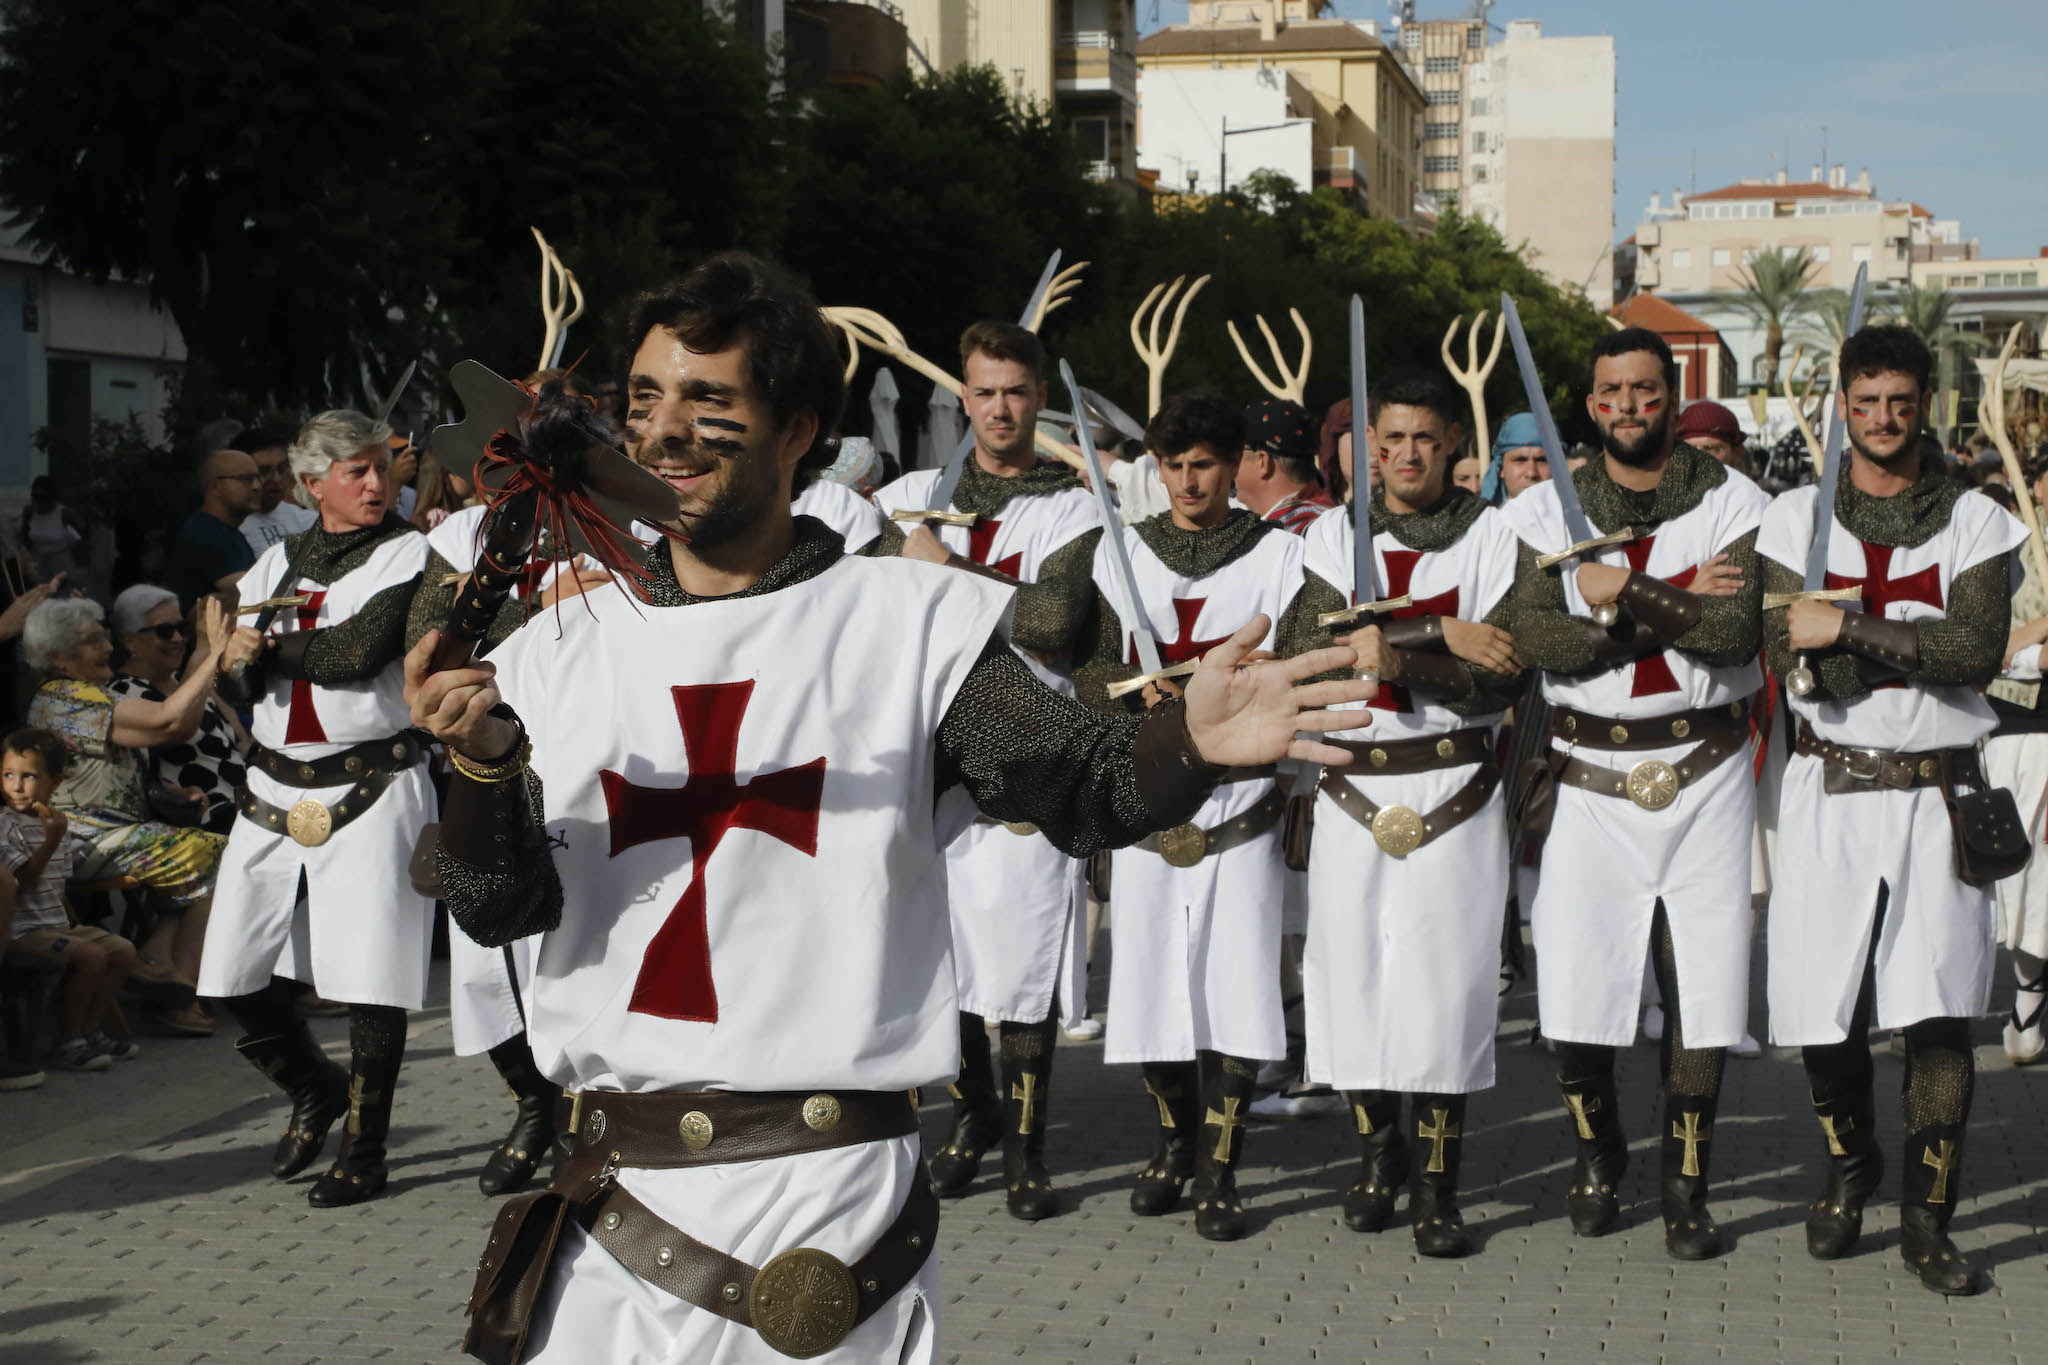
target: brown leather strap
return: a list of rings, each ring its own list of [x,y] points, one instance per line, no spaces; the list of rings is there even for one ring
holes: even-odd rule
[[[1259,801],[1243,813],[1216,826],[1201,830],[1202,857],[1214,856],[1245,844],[1270,829],[1284,813],[1285,797],[1275,786]],[[1160,851],[1160,835],[1154,834],[1140,842],[1137,847],[1156,854]],[[1170,836],[1176,831],[1163,831]]]
[[[1421,827],[1420,837],[1408,848],[1397,854],[1392,847],[1385,850],[1397,857],[1425,846],[1466,821],[1483,808],[1499,784],[1499,769],[1489,762],[1482,765],[1475,774],[1448,799],[1420,817]],[[1341,771],[1325,770],[1320,785],[1348,815],[1369,831],[1375,831],[1374,823],[1382,809],[1359,791]]]
[[[1661,810],[1673,803],[1679,791],[1715,769],[1750,742],[1746,725],[1720,730],[1673,761],[1645,760],[1625,770],[1611,768],[1572,756],[1554,757],[1560,787],[1613,797],[1627,798],[1646,810]]]
[[[312,825],[294,826],[291,820],[292,808],[277,805],[257,796],[245,786],[237,802],[237,808],[242,817],[271,833],[289,833],[298,840],[300,828],[316,828],[322,831],[319,838],[299,840],[312,846],[322,843],[371,807],[396,776],[395,770],[366,775],[331,806],[306,797],[298,804],[319,807],[325,812],[324,824],[317,819]]]
[[[291,756],[255,743],[249,752],[245,763],[281,784],[303,788],[335,787],[376,775],[390,776],[420,763],[427,753],[419,731],[406,728],[388,738],[362,742],[344,750],[318,758],[308,759]]]
[[[1829,795],[1940,786],[1943,753],[1969,752],[1974,762],[1975,750],[1888,751],[1844,746],[1821,739],[1802,716],[1795,731],[1794,750],[1797,754],[1821,758],[1824,766],[1824,788]]]
[[[1705,740],[1733,734],[1747,738],[1749,702],[1745,699],[1721,705],[1656,716],[1624,718],[1606,717],[1560,705],[1552,706],[1551,727],[1553,735],[1574,744],[1602,750],[1627,751],[1666,748],[1689,739]]]
[[[1324,740],[1352,754],[1359,772],[1370,770],[1372,775],[1398,776],[1489,761],[1493,758],[1493,737],[1490,730],[1482,727],[1469,727],[1440,735],[1375,743],[1344,740]]]
[[[823,1091],[811,1092],[658,1092],[639,1094],[588,1090],[573,1098],[574,1151],[562,1163],[560,1181],[566,1190],[611,1168],[671,1169],[765,1159],[855,1145],[918,1133],[915,1111],[906,1092]]]
[[[755,1321],[764,1299],[756,1294],[757,1281],[769,1277],[768,1298],[773,1298],[778,1263],[787,1260],[800,1268],[805,1257],[829,1263],[825,1277],[799,1269],[798,1286],[807,1300],[836,1296],[819,1293],[819,1281],[835,1278],[828,1267],[844,1264],[824,1253],[807,1250],[784,1252],[759,1269],[702,1243],[660,1217],[614,1181],[576,1209],[575,1217],[591,1238],[640,1278],[692,1305],[758,1331],[768,1345],[785,1353],[815,1354],[826,1350],[883,1306],[913,1280],[933,1250],[940,1212],[929,1183],[919,1172],[898,1215],[865,1254],[849,1266],[854,1300],[849,1322],[811,1304],[766,1322]]]

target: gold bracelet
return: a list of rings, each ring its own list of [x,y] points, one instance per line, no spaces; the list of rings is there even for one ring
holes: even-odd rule
[[[508,781],[525,772],[530,762],[530,741],[522,734],[521,740],[510,755],[494,763],[480,764],[468,759],[452,746],[448,750],[450,761],[457,772],[475,782],[493,784]]]

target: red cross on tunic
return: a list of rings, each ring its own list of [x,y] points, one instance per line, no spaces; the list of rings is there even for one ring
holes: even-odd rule
[[[1011,554],[991,563],[989,558],[997,532],[1003,523],[999,520],[980,519],[969,530],[969,555],[973,562],[992,568],[1008,577],[1021,579],[1021,552]]]
[[[1891,602],[1917,601],[1945,611],[1938,566],[1931,564],[1915,572],[1896,578],[1890,577],[1890,565],[1896,547],[1859,542],[1864,555],[1865,575],[1859,578],[1827,572],[1824,585],[1830,589],[1852,587],[1860,589],[1864,612],[1883,618]],[[1899,679],[1877,684],[1880,689],[1904,687],[1904,680]]]
[[[1662,651],[1635,661],[1630,696],[1641,697],[1680,691],[1679,684]],[[1632,571],[1647,573],[1648,560],[1656,538],[1653,534],[1625,543],[1621,548]],[[1688,589],[1695,576],[1696,567],[1690,567],[1663,580],[1679,589]]]
[[[1178,633],[1173,641],[1159,641],[1162,664],[1170,665],[1198,659],[1210,649],[1229,640],[1229,635],[1201,641],[1193,638],[1194,625],[1208,599],[1185,599],[1173,598],[1172,602],[1176,616]],[[1133,638],[1129,653],[1129,664],[1135,667],[1142,667]]]
[[[762,832],[809,856],[815,856],[826,759],[822,756],[798,767],[757,774],[745,783],[736,782],[737,738],[755,683],[750,681],[671,687],[686,754],[688,777],[681,787],[643,787],[612,771],[601,769],[600,778],[608,810],[611,857],[644,843],[684,837],[691,843],[692,875],[684,891],[649,944],[630,999],[629,1011],[674,1019],[713,1023],[718,1021],[718,999],[711,971],[705,880],[707,865],[726,833],[738,827]]]
[[[540,589],[549,571],[555,567],[556,562],[542,555],[531,555],[515,585],[515,597],[522,601],[532,598]]]
[[[284,744],[327,742],[328,737],[315,709],[312,684],[304,678],[292,679]],[[301,631],[313,630],[328,592],[321,590],[311,593],[307,602],[295,608],[297,629]]]
[[[1385,568],[1387,598],[1398,598],[1411,592],[1412,579],[1423,553],[1419,551],[1387,549],[1380,552]],[[1447,591],[1389,612],[1390,619],[1412,619],[1428,615],[1457,616],[1461,591],[1455,585]],[[1405,687],[1395,684],[1382,686],[1368,704],[1372,708],[1408,714],[1414,710],[1411,695]]]

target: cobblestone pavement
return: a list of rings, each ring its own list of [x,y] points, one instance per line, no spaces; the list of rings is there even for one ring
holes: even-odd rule
[[[1561,1213],[1571,1163],[1567,1122],[1542,1053],[1528,1046],[1533,1000],[1525,990],[1504,1011],[1499,1086],[1471,1103],[1465,1208],[1482,1250],[1462,1263],[1417,1258],[1405,1228],[1359,1237],[1338,1220],[1335,1193],[1352,1179],[1353,1143],[1342,1117],[1252,1128],[1242,1180],[1253,1232],[1245,1242],[1214,1246],[1196,1237],[1185,1215],[1139,1220],[1127,1212],[1126,1184],[1147,1154],[1151,1108],[1132,1069],[1101,1066],[1099,1045],[1061,1047],[1047,1154],[1067,1212],[1037,1226],[1009,1220],[992,1176],[945,1211],[943,1359],[950,1362],[1407,1361],[2048,1361],[2048,1184],[2042,1180],[2048,1078],[2008,1068],[1992,1020],[1978,1027],[1980,1079],[1956,1238],[1992,1263],[1998,1286],[1980,1299],[1948,1301],[1922,1290],[1897,1257],[1896,1156],[1857,1255],[1828,1265],[1806,1257],[1799,1213],[1818,1184],[1819,1141],[1795,1061],[1731,1062],[1716,1151],[1714,1208],[1737,1244],[1725,1259],[1687,1266],[1666,1259],[1654,1199],[1654,1050],[1638,1047],[1623,1059],[1623,1101],[1635,1152],[1623,1229],[1603,1240],[1574,1240]],[[44,1090],[0,1096],[0,1362],[454,1361],[470,1272],[492,1212],[472,1176],[510,1117],[510,1103],[484,1060],[452,1057],[444,1009],[418,1015],[394,1118],[392,1186],[385,1197],[353,1210],[319,1211],[263,1169],[285,1109],[231,1049],[229,1029],[211,1041],[148,1039],[143,1059],[103,1074],[53,1074]],[[1879,1094],[1896,1095],[1900,1065],[1879,1046]],[[1897,1149],[1896,1103],[1880,1108],[1889,1153]],[[944,1100],[926,1109],[928,1140],[949,1121]],[[315,1031],[339,1053],[344,1022],[326,1020]]]

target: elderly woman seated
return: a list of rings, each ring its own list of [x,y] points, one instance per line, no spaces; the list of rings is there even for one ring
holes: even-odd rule
[[[149,748],[147,775],[182,796],[189,809],[176,817],[157,809],[172,824],[193,825],[224,836],[232,832],[246,769],[244,757],[251,740],[232,711],[209,692],[198,728],[189,738]],[[173,591],[153,584],[137,584],[124,590],[114,601],[108,621],[119,661],[110,691],[117,703],[128,699],[165,704],[183,678],[192,632]]]
[[[181,683],[161,702],[113,697],[112,643],[97,603],[76,598],[47,600],[29,615],[23,641],[30,663],[51,674],[29,705],[28,724],[56,732],[70,750],[70,761],[53,804],[68,817],[71,838],[78,844],[77,875],[81,881],[120,875],[133,880],[171,908],[141,947],[142,960],[131,981],[146,999],[189,1007],[192,1003],[214,878],[226,840],[221,835],[151,819],[146,796],[146,749],[191,740],[203,721],[205,703],[231,633],[224,609],[210,598],[200,605],[200,643]]]

